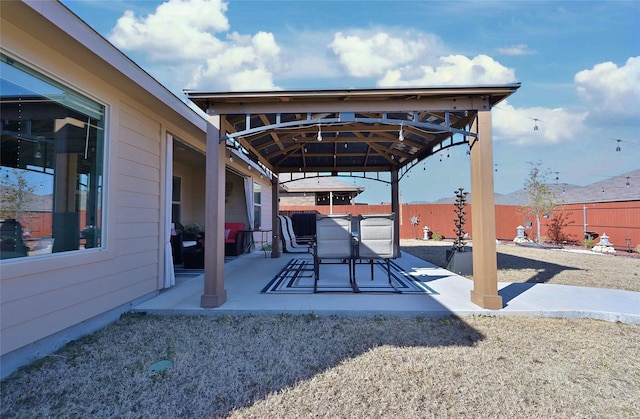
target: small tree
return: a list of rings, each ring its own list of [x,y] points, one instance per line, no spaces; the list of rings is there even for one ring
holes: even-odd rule
[[[531,168],[529,176],[525,181],[526,199],[524,207],[525,213],[527,215],[535,217],[537,230],[536,243],[541,244],[541,223],[540,219],[542,215],[554,209],[558,201],[556,188],[546,182],[550,174],[549,170],[544,172],[540,169],[540,162],[536,163],[530,162]]]
[[[19,222],[24,223],[30,214],[29,210],[33,199],[33,194],[35,190],[34,186],[30,185],[23,170],[13,169],[10,176],[7,172],[2,178],[0,182],[4,187],[1,199],[2,205],[0,205],[0,218],[9,218],[17,220]]]

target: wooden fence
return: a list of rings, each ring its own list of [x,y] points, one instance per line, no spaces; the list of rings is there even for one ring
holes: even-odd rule
[[[563,221],[561,231],[565,240],[583,244],[585,231],[609,236],[609,241],[618,249],[635,249],[640,243],[640,201],[620,202],[561,205],[549,214],[548,218],[541,218],[541,234],[544,240],[552,236],[548,229],[555,218],[562,217]],[[425,225],[431,231],[440,233],[446,238],[454,238],[454,221],[456,217],[453,204],[402,204],[400,210],[400,239],[423,238]],[[517,234],[516,227],[524,226],[529,237],[534,239],[536,234],[535,217],[525,215],[524,209],[516,206],[496,205],[496,237],[501,240],[512,240]],[[355,216],[362,214],[389,213],[392,209],[389,203],[379,205],[358,205],[308,206],[281,206],[280,213],[288,215],[301,212],[345,214],[349,213]],[[464,230],[471,234],[472,229],[471,204],[466,207],[468,221]]]

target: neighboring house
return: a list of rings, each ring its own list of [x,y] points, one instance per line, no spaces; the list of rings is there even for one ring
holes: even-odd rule
[[[37,229],[25,218],[31,241],[50,243],[48,252],[38,252],[37,243],[26,254],[0,261],[1,339],[0,347],[2,378],[17,368],[53,351],[73,339],[108,324],[139,301],[146,299],[175,284],[170,244],[171,222],[205,225],[205,154],[208,140],[218,131],[203,117],[150,76],[58,1],[1,1],[0,5],[1,165],[3,170],[29,174],[25,191],[37,187],[38,196],[27,210],[39,214]],[[227,162],[227,181],[232,192],[226,199],[234,218],[230,220],[269,227],[271,222],[271,179],[236,151],[236,160]]]
[[[280,206],[323,206],[355,204],[354,200],[358,195],[364,191],[363,187],[331,177],[303,177],[294,175],[282,174],[279,184],[283,187],[280,193]]]

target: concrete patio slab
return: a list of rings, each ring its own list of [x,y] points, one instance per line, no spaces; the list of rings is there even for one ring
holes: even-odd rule
[[[472,281],[403,252],[401,258],[395,260],[408,274],[417,276],[438,294],[380,294],[370,293],[264,294],[260,292],[277,273],[293,258],[301,258],[300,254],[284,254],[279,259],[266,258],[263,252],[255,252],[240,257],[225,264],[225,283],[228,299],[220,308],[204,309],[199,306],[204,287],[204,276],[199,276],[160,293],[155,297],[135,306],[131,311],[162,315],[258,315],[303,314],[357,316],[437,317],[479,315],[578,318],[590,318],[634,324],[640,324],[640,296],[638,292],[547,284],[513,283],[499,283],[499,292],[503,299],[503,308],[499,310],[483,309],[470,301],[470,295],[473,285]]]

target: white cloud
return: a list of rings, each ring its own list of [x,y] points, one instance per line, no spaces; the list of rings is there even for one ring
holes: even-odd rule
[[[340,62],[345,68],[350,76],[359,77],[371,77],[383,75],[387,71],[408,64],[426,56],[436,50],[439,43],[438,38],[432,35],[411,33],[407,33],[401,36],[393,36],[385,32],[366,33],[362,32],[346,35],[341,32],[337,32],[329,46]]]
[[[192,89],[203,87],[213,90],[256,90],[275,89],[272,72],[269,68],[269,64],[273,65],[277,62],[280,49],[271,33],[260,32],[253,36],[242,36],[236,33],[229,35],[230,42],[225,49],[214,57],[206,59],[204,63],[192,72],[192,78],[187,84],[187,88]]]
[[[619,67],[611,62],[597,64],[592,69],[580,71],[574,78],[578,95],[590,105],[597,112],[613,116],[640,116],[640,56],[629,58],[623,66]]]
[[[525,44],[520,44],[511,46],[497,49],[498,53],[505,55],[511,55],[515,56],[536,54],[536,50],[532,50]]]
[[[378,86],[405,86],[434,85],[463,85],[512,83],[516,81],[515,71],[502,65],[487,55],[479,55],[471,59],[461,55],[450,55],[439,58],[437,66],[423,65],[417,66],[411,65],[387,71],[383,78],[378,81]]]
[[[562,108],[553,109],[540,107],[528,108],[516,108],[505,101],[492,110],[493,128],[493,136],[496,141],[502,141],[525,145],[557,144],[563,142],[576,140],[588,130],[584,124],[589,112],[575,112]],[[537,131],[533,128],[537,126]]]
[[[123,50],[144,50],[146,55],[153,61],[175,62],[182,60],[196,60],[204,55],[217,53],[224,47],[224,43],[215,37],[213,33],[228,30],[229,24],[225,14],[227,5],[219,0],[171,0],[156,7],[155,13],[145,17],[137,17],[133,11],[126,11],[123,16],[119,18],[109,37],[110,41]]]
[[[242,91],[245,90],[278,90],[274,83],[271,72],[270,72],[263,68],[257,68],[259,69],[247,70],[243,70],[233,74],[228,77],[229,85],[234,87],[233,89]]]
[[[132,51],[155,64],[157,74],[162,74],[166,85],[175,90],[200,88],[229,90],[274,89],[272,69],[277,68],[281,51],[272,33],[262,31],[252,35],[244,35],[236,32],[228,33],[230,26],[225,14],[227,10],[227,4],[219,0],[169,0],[156,8],[154,12],[145,17],[139,17],[129,10],[118,21],[109,38],[115,45],[124,50]]]

